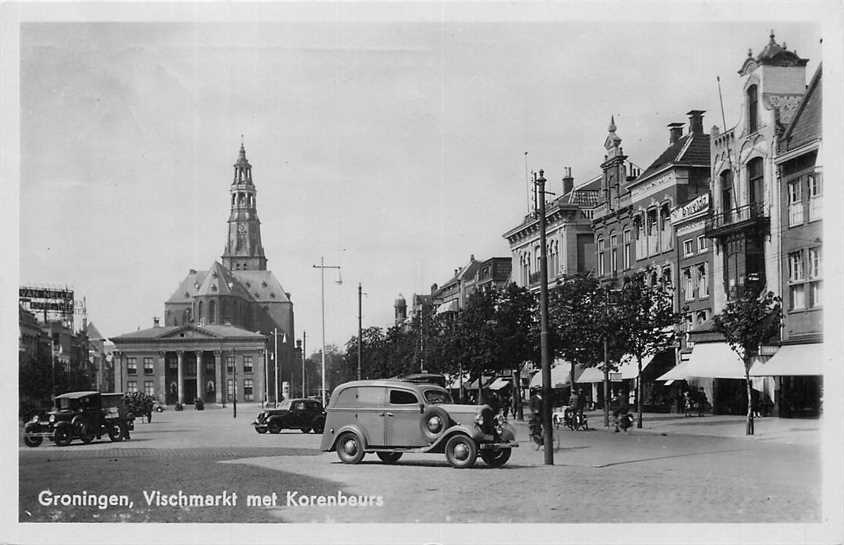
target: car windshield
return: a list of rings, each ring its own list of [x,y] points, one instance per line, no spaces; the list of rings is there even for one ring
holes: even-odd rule
[[[57,409],[62,410],[76,410],[79,405],[79,399],[64,398],[60,398],[55,400]]]
[[[448,404],[452,403],[451,397],[448,393],[437,390],[428,390],[424,393],[427,403],[432,404]]]
[[[278,405],[277,409],[288,410],[290,410],[291,406],[291,400],[287,399],[289,400],[284,400]]]

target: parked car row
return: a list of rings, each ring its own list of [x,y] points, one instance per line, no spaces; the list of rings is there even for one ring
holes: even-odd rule
[[[122,393],[101,393],[94,391],[68,392],[55,397],[55,407],[45,414],[36,415],[24,425],[24,443],[30,447],[39,447],[45,438],[54,442],[58,446],[67,446],[76,438],[86,444],[107,435],[111,441],[121,441],[130,439],[129,432],[134,429],[134,417],[128,410]]]

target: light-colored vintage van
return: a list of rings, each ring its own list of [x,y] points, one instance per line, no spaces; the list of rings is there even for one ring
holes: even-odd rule
[[[517,446],[514,428],[487,405],[466,405],[454,404],[448,391],[438,385],[414,383],[397,380],[371,380],[349,382],[336,387],[326,409],[327,414],[321,445],[323,451],[335,450],[343,463],[358,464],[367,452],[375,452],[384,463],[395,463],[405,453],[444,453],[448,462],[456,468],[472,467],[479,455],[489,466],[500,467],[507,462],[511,454],[511,448]]]

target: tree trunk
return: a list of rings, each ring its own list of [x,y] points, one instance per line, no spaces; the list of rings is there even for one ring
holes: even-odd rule
[[[749,374],[750,367],[746,361],[745,363],[746,392],[747,396],[747,408],[746,431],[746,435],[754,435],[754,425],[752,399],[752,388],[751,381]]]
[[[636,382],[636,397],[638,418],[637,421],[637,428],[641,429],[643,421],[643,410],[642,399],[643,389],[641,377],[642,371],[642,361],[641,357],[637,355],[638,371]]]
[[[517,367],[513,373],[513,381],[514,393],[513,393],[515,402],[514,406],[516,410],[514,413],[514,418],[518,418],[519,420],[523,420],[523,413],[521,393],[521,387],[520,383],[521,369]]]

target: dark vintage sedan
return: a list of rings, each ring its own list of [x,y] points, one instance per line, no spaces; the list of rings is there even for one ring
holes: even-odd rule
[[[129,440],[129,431],[133,429],[133,416],[128,410],[122,393],[102,393],[94,391],[81,391],[62,394],[54,397],[54,409],[43,415],[37,415],[24,425],[24,443],[30,447],[38,447],[46,437],[58,446],[68,446],[76,437],[84,443],[89,443],[106,435],[113,441]]]
[[[370,380],[349,382],[338,386],[332,394],[327,410],[327,418],[321,444],[322,451],[336,451],[341,461],[351,464],[359,463],[366,453],[374,452],[383,463],[396,463],[404,453],[444,453],[448,463],[457,468],[473,467],[478,457],[491,467],[501,467],[509,460],[512,448],[517,446],[514,428],[488,405],[466,405],[454,404],[447,390],[436,384],[408,382],[403,380]]]
[[[325,412],[321,403],[317,400],[300,398],[296,399],[285,400],[276,408],[263,409],[252,423],[259,435],[267,432],[277,434],[283,429],[298,429],[305,433],[313,432],[322,433],[325,421]]]

